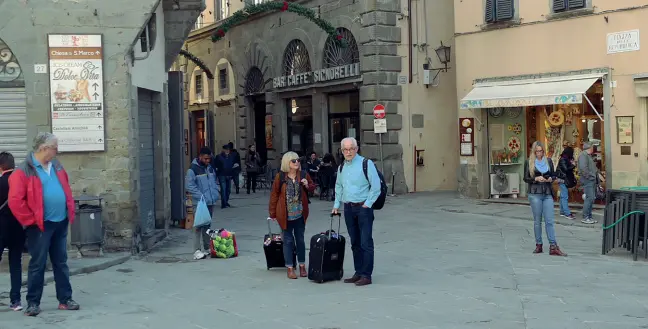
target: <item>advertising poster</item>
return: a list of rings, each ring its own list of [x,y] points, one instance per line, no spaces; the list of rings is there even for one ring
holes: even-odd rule
[[[59,152],[65,152],[105,151],[104,101],[103,96],[103,52],[101,35],[48,35],[48,43],[52,131],[59,139]]]

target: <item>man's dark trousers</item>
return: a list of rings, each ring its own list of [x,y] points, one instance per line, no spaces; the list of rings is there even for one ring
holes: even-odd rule
[[[44,283],[44,277],[47,261],[48,253],[51,260],[55,282],[56,296],[60,303],[65,303],[72,298],[72,288],[70,282],[70,278],[69,269],[67,263],[67,238],[69,222],[66,218],[64,221],[58,222],[45,221],[43,233],[37,226],[31,226],[26,229],[26,233],[29,252],[31,256],[28,272],[28,290],[26,298],[28,305],[40,305],[41,298],[43,293]]]
[[[221,188],[221,207],[224,208],[228,206],[229,206],[229,198],[231,190],[232,176],[219,176],[219,184]]]
[[[372,235],[374,218],[373,208],[365,208],[360,205],[352,205],[347,202],[344,206],[344,216],[351,244],[354,261],[355,275],[366,278],[371,279],[374,265],[374,244]]]

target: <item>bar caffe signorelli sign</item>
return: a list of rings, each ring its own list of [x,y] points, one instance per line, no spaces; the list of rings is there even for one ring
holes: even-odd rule
[[[307,84],[323,82],[343,79],[360,76],[360,72],[359,63],[354,63],[352,64],[329,68],[295,74],[287,76],[282,76],[273,78],[273,89],[298,86]]]

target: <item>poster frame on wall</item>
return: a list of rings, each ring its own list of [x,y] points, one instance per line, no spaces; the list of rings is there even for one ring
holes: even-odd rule
[[[48,33],[47,38],[48,60],[48,78],[50,106],[50,131],[59,138],[58,151],[62,153],[97,152],[106,152],[105,106],[104,89],[105,85],[104,80],[105,75],[103,33]],[[76,59],[53,59],[54,52],[51,48],[83,48],[79,46],[66,47],[62,46],[53,46],[53,38],[76,37],[99,38],[98,46],[88,48],[99,48],[99,58],[94,59],[94,64],[98,64],[99,68],[92,71],[100,76],[92,82],[83,79],[77,79],[76,85],[78,89],[78,81],[86,81],[88,86],[86,95],[90,104],[93,97],[95,102],[99,104],[98,108],[84,110],[82,106],[72,107],[75,110],[63,111],[55,111],[55,104],[61,104],[57,99],[57,87],[53,85],[53,81],[62,80],[53,78],[59,69],[66,69],[65,64],[62,68],[55,67],[56,61],[69,61],[74,62]],[[88,119],[86,124],[68,123],[72,126],[82,126],[63,128],[57,125],[57,121],[66,119],[59,118],[57,112],[87,111],[99,114],[78,116],[78,119]],[[77,135],[90,129],[81,129],[84,125],[88,128],[92,125],[95,132],[94,136],[77,138],[74,142],[66,143],[66,136],[70,132]],[[75,54],[70,56],[88,57],[81,54]],[[63,90],[68,98],[70,90]],[[83,104],[78,102],[72,102],[67,104]],[[85,65],[90,61],[86,60],[81,66]],[[73,64],[66,68],[75,68]],[[80,63],[82,58],[75,61]],[[72,120],[73,116],[66,120]],[[72,129],[67,131],[64,129]]]

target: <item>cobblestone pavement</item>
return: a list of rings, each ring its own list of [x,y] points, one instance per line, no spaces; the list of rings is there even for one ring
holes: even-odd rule
[[[106,270],[72,278],[76,299],[84,308],[77,312],[57,311],[53,285],[47,285],[42,305],[44,311],[38,318],[27,318],[16,312],[0,311],[0,329],[59,328],[73,329],[156,328],[243,329],[306,328],[377,329],[381,328],[506,329],[530,328],[555,329],[605,329],[648,328],[648,268],[645,262],[633,262],[625,256],[600,256],[600,230],[560,225],[556,227],[559,244],[570,256],[566,258],[552,257],[547,254],[533,255],[534,242],[531,222],[494,215],[470,214],[479,205],[477,201],[459,199],[449,194],[417,194],[393,198],[377,216],[375,224],[376,266],[373,286],[357,287],[339,282],[316,284],[303,279],[287,280],[283,270],[266,270],[262,247],[262,235],[266,232],[267,194],[258,194],[253,197],[239,196],[231,201],[235,208],[216,211],[214,226],[236,230],[241,256],[227,260],[212,259],[192,261],[188,231],[173,230],[170,238],[152,254]],[[327,228],[331,203],[314,200],[307,230],[308,236]],[[348,256],[344,265],[349,275],[352,269],[352,258]]]

